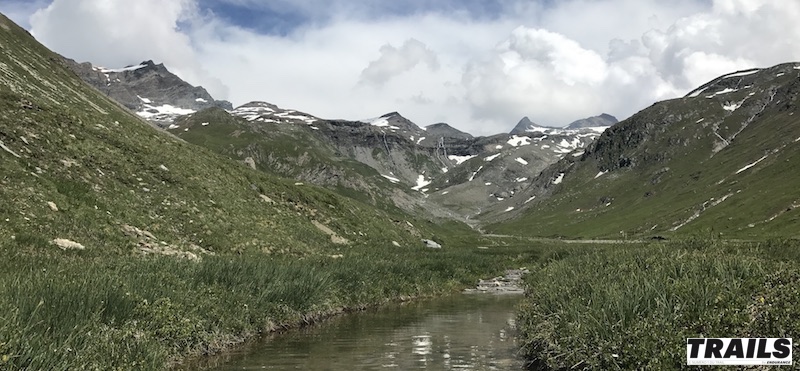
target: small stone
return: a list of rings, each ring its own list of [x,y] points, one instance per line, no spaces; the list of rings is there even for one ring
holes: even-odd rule
[[[47,204],[51,210],[56,212],[60,210],[58,208],[57,206],[54,202],[50,201],[48,201]]]
[[[169,170],[165,165],[161,164],[159,167],[159,169],[163,170],[164,171],[169,171]]]
[[[330,238],[332,243],[339,245],[345,245],[349,244],[349,240],[346,239],[337,235],[331,235]]]
[[[246,157],[244,160],[245,164],[246,164],[252,168],[252,169],[256,169],[256,165],[255,160],[251,157]]]
[[[82,244],[66,239],[57,238],[52,241],[51,242],[63,250],[77,249],[78,250],[83,250],[86,248]]]
[[[422,241],[425,246],[429,248],[436,248],[434,249],[442,248],[442,246],[438,243],[432,240],[424,239]]]
[[[396,241],[392,241],[392,245],[396,247],[401,247],[401,245]]]

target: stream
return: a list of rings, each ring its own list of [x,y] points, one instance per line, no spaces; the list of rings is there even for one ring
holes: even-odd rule
[[[211,370],[403,370],[418,369],[441,370],[520,370],[525,362],[517,356],[517,344],[515,336],[515,307],[522,295],[476,293],[471,294],[457,294],[445,297],[383,307],[379,309],[345,315],[325,321],[319,324],[268,336],[236,350],[209,360]]]

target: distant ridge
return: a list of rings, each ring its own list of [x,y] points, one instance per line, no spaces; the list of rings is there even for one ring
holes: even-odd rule
[[[606,113],[602,113],[601,115],[591,117],[583,119],[577,120],[569,124],[566,128],[569,129],[579,129],[589,127],[604,127],[611,126],[617,123],[618,119],[611,115]]]

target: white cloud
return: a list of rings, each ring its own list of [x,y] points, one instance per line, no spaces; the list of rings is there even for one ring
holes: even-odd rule
[[[31,14],[37,10],[49,4],[49,0],[26,0],[22,1],[16,0],[6,0],[1,2],[0,3],[0,11],[7,17],[25,29],[30,29],[30,23],[29,19]]]
[[[405,41],[401,48],[396,48],[388,43],[380,48],[381,57],[373,61],[361,72],[361,81],[366,83],[380,86],[390,79],[412,69],[419,64],[425,64],[432,70],[438,70],[439,66],[436,53],[427,48],[425,44],[413,38]]]
[[[118,67],[138,63],[144,60],[153,59],[163,63],[171,70],[189,80],[215,91],[219,99],[223,99],[228,95],[226,86],[206,70],[194,48],[191,36],[179,29],[179,23],[190,21],[196,8],[192,0],[141,0],[120,2],[97,0],[55,0],[46,7],[38,10],[30,17],[32,33],[36,38],[65,56],[110,67]]]
[[[473,12],[458,11],[459,2],[436,3],[436,11],[407,11],[393,15],[375,16],[391,6],[384,4],[360,8],[350,1],[321,2],[316,0],[261,2],[250,0],[223,0],[230,3],[268,8],[277,11],[307,12],[312,22],[297,27],[282,35],[267,35],[229,24],[218,16],[200,11],[196,0],[139,0],[132,2],[97,0],[56,0],[31,16],[32,33],[48,46],[69,57],[115,68],[149,59],[160,62],[193,84],[203,84],[216,98],[230,98],[236,105],[252,100],[263,100],[323,117],[358,119],[396,110],[422,126],[441,121],[475,134],[489,134],[508,130],[524,115],[544,125],[562,125],[583,117],[607,112],[623,118],[661,99],[676,97],[719,75],[738,69],[767,66],[800,59],[800,24],[800,2],[755,0],[678,0],[671,2],[652,0],[570,0],[547,3],[525,1],[505,2],[496,16],[475,17]],[[430,4],[422,0],[404,4]]]

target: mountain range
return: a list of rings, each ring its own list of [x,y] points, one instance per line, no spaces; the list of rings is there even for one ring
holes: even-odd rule
[[[148,61],[115,70],[61,58],[61,63],[90,85],[142,118],[188,142],[198,144],[262,172],[325,187],[341,195],[394,212],[398,210],[415,216],[456,219],[500,233],[523,228],[531,234],[588,237],[626,235],[671,234],[705,228],[740,235],[781,232],[784,219],[790,220],[799,201],[793,192],[782,192],[779,199],[760,200],[753,194],[781,183],[750,174],[766,172],[788,176],[791,165],[794,105],[797,68],[796,63],[729,73],[703,85],[681,98],[657,103],[621,122],[607,113],[573,122],[561,128],[539,126],[525,116],[506,134],[474,137],[443,122],[421,127],[395,112],[360,120],[327,119],[265,102],[251,102],[234,108],[229,102],[214,99],[205,89],[186,83],[163,65]],[[717,219],[746,204],[747,216],[732,216],[723,224]],[[758,184],[747,188],[733,185]]]
[[[718,233],[746,235],[780,231],[778,216],[791,215],[796,203],[794,196],[774,202],[758,202],[753,217],[733,217],[725,224],[707,217],[732,212],[719,200],[755,198],[744,189],[725,188],[732,176],[717,173],[735,164],[728,161],[740,156],[758,169],[767,165],[790,144],[759,137],[773,134],[758,123],[784,116],[771,105],[790,103],[797,70],[793,64],[730,73],[704,84],[682,98],[660,102],[621,122],[606,113],[572,122],[563,128],[539,126],[525,116],[506,134],[475,137],[443,122],[421,127],[395,112],[360,120],[333,120],[263,102],[252,102],[233,108],[227,102],[214,100],[200,87],[192,87],[160,65],[148,62],[114,71],[85,64],[70,63],[84,80],[113,97],[108,87],[120,74],[118,91],[126,91],[127,100],[117,98],[122,104],[187,141],[204,146],[260,170],[333,189],[343,195],[386,208],[398,208],[408,213],[456,219],[500,233],[523,229],[535,235],[594,237],[615,237],[619,235],[666,235],[712,227]],[[158,116],[147,112],[156,104],[186,115]],[[777,125],[791,127],[790,111]],[[175,86],[153,84],[154,76]]]
[[[339,190],[343,194],[376,205],[387,202],[406,211],[467,221],[499,201],[512,197],[544,168],[570,153],[577,154],[617,119],[607,114],[577,121],[564,128],[540,127],[531,123],[520,130],[525,117],[510,133],[476,138],[443,122],[421,127],[395,112],[360,120],[333,120],[263,102],[249,102],[233,109],[228,102],[213,100],[202,87],[193,87],[168,71],[163,65],[148,61],[141,64],[113,70],[67,60],[72,69],[85,81],[118,101],[142,117],[190,142],[202,145],[263,171]]]
[[[681,98],[658,102],[608,129],[579,156],[563,158],[549,167],[525,189],[523,197],[531,200],[530,204],[510,215],[502,215],[495,210],[483,217],[502,223],[489,226],[488,230],[503,233],[514,231],[532,235],[558,235],[592,237],[605,237],[696,234],[750,238],[773,235],[794,235],[800,203],[800,192],[797,188],[797,165],[800,160],[800,125],[795,114],[800,83],[800,63],[785,63],[773,67],[733,72],[714,79]]]

